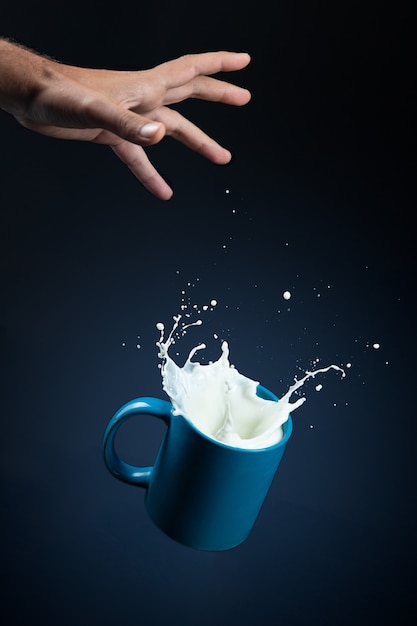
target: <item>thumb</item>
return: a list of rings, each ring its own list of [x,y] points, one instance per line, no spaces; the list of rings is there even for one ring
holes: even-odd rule
[[[112,132],[114,134],[130,142],[144,146],[152,145],[158,143],[165,136],[166,130],[164,124],[152,120],[114,103],[106,99],[90,109],[89,114],[91,124]]]

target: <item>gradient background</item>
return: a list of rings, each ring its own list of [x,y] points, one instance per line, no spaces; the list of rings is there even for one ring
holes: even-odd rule
[[[224,1],[204,4],[161,1],[155,4],[7,2],[1,12],[1,33],[70,64],[125,69],[147,68],[185,53],[219,49],[246,50],[254,57],[250,67],[230,78],[252,90],[252,102],[243,109],[188,101],[178,108],[234,152],[232,164],[218,168],[167,138],[148,153],[176,190],[168,204],[152,198],[107,148],[54,140],[32,134],[0,111],[1,303],[1,465],[2,607],[4,624],[123,625],[161,626],[169,621],[183,625],[239,624],[332,625],[415,624],[416,614],[416,549],[415,262],[411,153],[412,88],[411,19],[406,4],[397,3],[385,11],[369,2],[308,2],[296,0],[277,3]],[[182,360],[192,345],[208,339],[207,358],[217,358],[220,343],[209,340],[214,331],[230,343],[232,361],[240,371],[282,395],[297,375],[319,357],[321,365],[353,363],[345,380],[333,372],[321,377],[322,392],[306,385],[307,403],[294,414],[294,434],[252,534],[242,546],[224,553],[201,553],[175,544],[150,523],[144,507],[144,491],[118,482],[105,470],[100,444],[107,421],[121,404],[140,395],[164,396],[157,367],[155,321],[169,322],[179,309],[183,289],[192,304],[218,299],[218,307],[179,345]],[[118,438],[118,449],[127,461],[145,465],[152,462],[164,429],[157,419],[126,423]],[[294,294],[288,303],[281,296],[287,288]]]

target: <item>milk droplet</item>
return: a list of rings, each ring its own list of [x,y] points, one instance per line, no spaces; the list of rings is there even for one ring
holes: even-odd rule
[[[316,384],[315,390],[317,391],[321,391],[323,387],[322,384],[318,384],[317,386]]]
[[[349,362],[350,363],[346,363],[346,368],[351,368],[352,364]]]
[[[215,306],[217,305],[217,300],[213,299],[212,299],[210,303],[210,305],[214,307]]]
[[[161,331],[164,330],[164,324],[162,322],[158,322],[156,325],[157,330]]]
[[[289,300],[291,297],[291,292],[289,291],[284,291],[282,295],[282,296],[285,300]]]
[[[373,346],[374,349],[378,349],[380,348],[380,344],[378,343],[374,343]]]

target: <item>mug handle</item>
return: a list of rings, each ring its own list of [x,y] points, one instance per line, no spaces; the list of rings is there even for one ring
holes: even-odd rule
[[[120,459],[116,452],[114,443],[116,434],[119,427],[129,418],[135,415],[145,414],[161,418],[169,426],[172,416],[172,406],[169,402],[155,398],[149,397],[142,397],[130,401],[121,407],[112,417],[105,431],[103,441],[103,454],[105,463],[110,472],[117,478],[122,481],[138,486],[147,487],[149,482],[153,467],[137,467],[129,464]]]

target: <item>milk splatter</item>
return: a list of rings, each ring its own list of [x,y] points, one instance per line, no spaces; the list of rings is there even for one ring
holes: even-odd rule
[[[174,324],[167,338],[164,338],[164,324],[159,322],[156,326],[160,333],[160,338],[156,345],[159,349],[158,355],[161,361],[162,384],[174,407],[174,414],[181,414],[203,433],[209,437],[229,446],[248,449],[257,449],[271,446],[279,442],[283,436],[282,426],[288,419],[289,414],[305,402],[306,397],[300,397],[294,402],[290,402],[291,396],[309,379],[333,369],[341,372],[343,378],[345,374],[343,369],[334,365],[308,372],[299,380],[295,379],[285,395],[277,402],[260,398],[256,393],[259,382],[242,375],[229,361],[229,346],[225,340],[221,345],[221,354],[218,360],[204,365],[192,360],[196,353],[207,348],[203,342],[192,349],[183,367],[179,367],[169,355],[169,350],[181,320],[181,315],[174,316]],[[186,328],[203,324],[201,320],[182,326],[179,332],[183,333]]]

